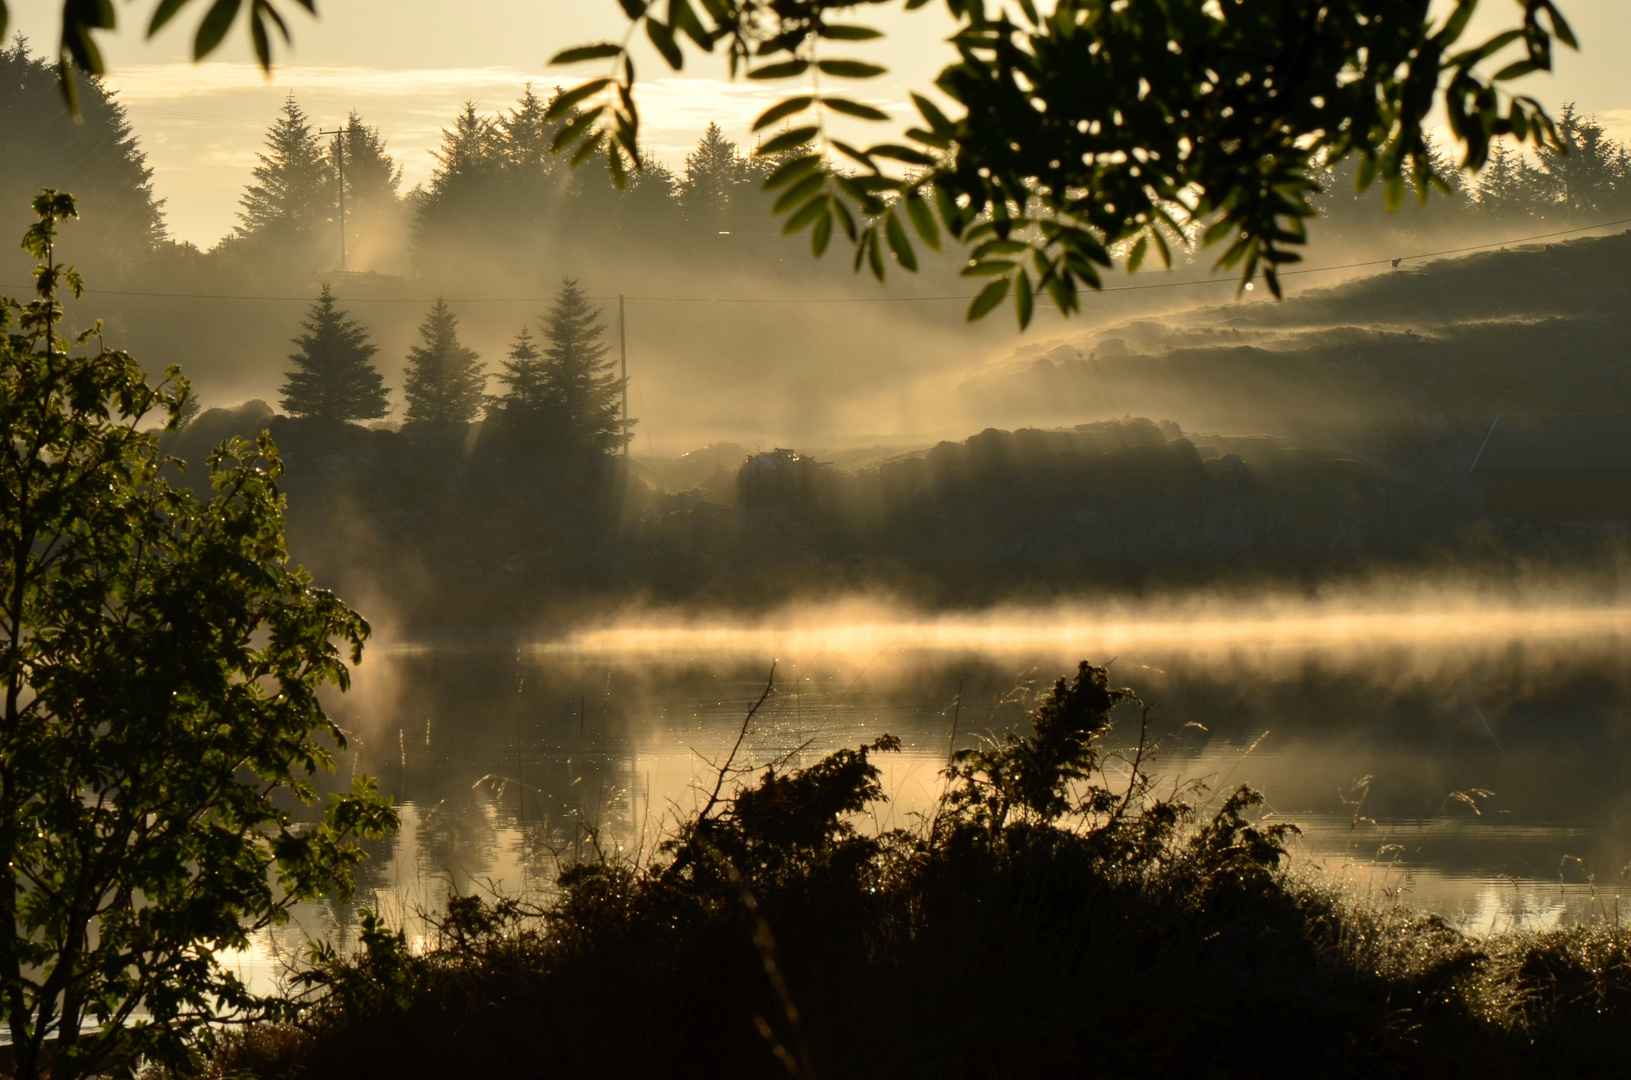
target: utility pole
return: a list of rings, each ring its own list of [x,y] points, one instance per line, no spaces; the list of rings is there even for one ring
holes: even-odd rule
[[[620,357],[622,392],[622,411],[624,450],[624,457],[630,456],[631,441],[629,428],[629,394],[627,368],[625,294],[619,293],[619,319]]]
[[[346,213],[344,174],[345,138],[346,129],[342,128],[334,131],[318,131],[319,135],[336,135],[337,157],[339,180],[340,265],[341,272],[347,272],[346,231],[345,221]]]

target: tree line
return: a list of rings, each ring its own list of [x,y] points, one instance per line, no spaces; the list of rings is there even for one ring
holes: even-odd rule
[[[624,448],[630,436],[621,412],[625,382],[615,369],[599,313],[576,281],[564,278],[549,311],[539,319],[539,339],[526,327],[520,328],[496,374],[502,393],[486,395],[487,375],[479,354],[459,341],[457,317],[439,297],[418,328],[420,343],[409,349],[404,376],[405,427],[425,433],[448,432],[483,418],[501,440],[528,452],[565,456],[610,454]],[[280,404],[289,415],[318,422],[347,423],[381,419],[389,413],[389,391],[373,360],[378,351],[365,328],[342,308],[326,283],[306,314],[281,391]]]
[[[406,253],[415,269],[423,271],[455,249],[487,251],[523,247],[547,235],[608,227],[645,237],[714,236],[763,220],[757,188],[775,163],[749,156],[714,123],[708,126],[679,174],[651,157],[620,192],[595,170],[576,170],[550,149],[554,138],[571,118],[547,119],[554,96],[541,98],[529,84],[512,108],[486,116],[467,100],[443,133],[429,182],[401,192],[401,169],[378,132],[353,112],[338,135],[326,143],[292,94],[268,130],[265,147],[242,199],[238,228],[214,250],[221,255],[246,257],[292,270],[327,270],[337,264],[341,164],[343,160],[347,250]]]
[[[547,116],[556,92],[541,96],[530,84],[512,106],[488,115],[466,101],[444,130],[429,182],[403,191],[403,170],[380,131],[353,112],[337,136],[327,137],[291,96],[267,130],[266,143],[241,197],[238,226],[207,253],[165,240],[163,201],[152,192],[151,173],[122,105],[94,78],[81,87],[82,123],[71,122],[61,104],[55,69],[19,38],[0,53],[0,141],[28,151],[0,156],[0,206],[20,206],[43,182],[76,191],[104,238],[90,266],[125,277],[155,256],[183,265],[282,277],[331,270],[339,265],[340,164],[343,157],[346,242],[354,266],[447,277],[464,269],[470,258],[523,257],[551,238],[682,245],[689,255],[722,233],[765,230],[773,202],[760,185],[786,156],[755,158],[711,123],[677,171],[649,157],[619,192],[599,169],[574,169],[550,148],[572,115]],[[1433,168],[1444,189],[1416,212],[1446,225],[1551,226],[1631,215],[1631,151],[1572,102],[1562,109],[1557,125],[1566,153],[1547,147],[1529,151],[1498,141],[1481,173],[1466,175],[1438,148],[1432,150]],[[1316,200],[1329,240],[1364,239],[1387,214],[1381,199],[1356,193],[1351,160],[1316,176],[1325,193]]]
[[[1631,216],[1631,152],[1624,141],[1612,138],[1599,120],[1571,102],[1564,104],[1556,121],[1563,150],[1547,146],[1527,150],[1502,141],[1493,145],[1487,165],[1475,175],[1459,170],[1450,156],[1430,140],[1429,153],[1433,172],[1440,182],[1439,190],[1423,210],[1445,223],[1484,224],[1523,231],[1532,226],[1580,226],[1600,220]],[[1355,238],[1388,213],[1380,199],[1355,193],[1356,164],[1351,161],[1323,170],[1317,178],[1324,190],[1317,203],[1333,239]]]

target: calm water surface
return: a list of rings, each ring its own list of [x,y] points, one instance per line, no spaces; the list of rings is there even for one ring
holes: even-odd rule
[[[1150,704],[1158,773],[1225,791],[1245,782],[1266,793],[1272,813],[1303,828],[1296,857],[1375,895],[1439,912],[1476,932],[1617,916],[1631,834],[1631,608],[1583,604],[1486,605],[1464,599],[1443,604],[1262,607],[1247,612],[1190,607],[1147,616],[1038,610],[929,621],[837,608],[750,625],[643,620],[572,633],[377,643],[332,712],[352,735],[339,780],[356,770],[373,774],[402,807],[402,832],[373,849],[356,905],[312,904],[241,959],[244,971],[265,986],[308,936],[345,936],[360,904],[380,908],[416,933],[450,889],[537,893],[588,844],[647,853],[677,816],[695,809],[769,679],[773,689],[747,729],[737,763],[807,763],[837,747],[897,734],[905,751],[878,759],[891,800],[872,809],[875,828],[910,827],[941,793],[939,773],[952,746],[1020,725],[1036,694],[1083,658],[1102,663]],[[1139,710],[1123,708],[1111,744],[1137,742]]]

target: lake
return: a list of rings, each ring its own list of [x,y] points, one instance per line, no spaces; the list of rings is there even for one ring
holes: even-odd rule
[[[635,613],[592,626],[435,637],[380,634],[331,712],[351,736],[337,779],[370,772],[402,807],[401,833],[372,847],[357,903],[377,907],[416,933],[450,889],[540,894],[562,862],[605,851],[648,855],[677,817],[695,811],[740,735],[736,765],[804,764],[835,748],[896,734],[904,751],[877,757],[891,801],[874,808],[863,828],[912,827],[941,794],[939,773],[953,747],[1021,725],[1035,696],[1082,659],[1111,664],[1112,681],[1141,695],[1158,752],[1151,770],[1175,783],[1200,778],[1217,794],[1246,782],[1266,793],[1270,813],[1303,829],[1294,857],[1379,898],[1436,911],[1476,933],[1618,915],[1623,871],[1631,857],[1631,607],[1557,590],[1491,596],[1477,589],[1374,588],[1306,599],[1186,598],[1115,607],[1034,607],[925,618],[869,601],[806,606],[755,619]],[[257,983],[270,979],[306,936],[345,935],[358,905],[305,904],[291,925],[266,936],[241,963]],[[1121,709],[1109,744],[1129,748],[1139,740],[1140,709]]]

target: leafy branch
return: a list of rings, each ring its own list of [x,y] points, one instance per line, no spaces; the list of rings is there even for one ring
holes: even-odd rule
[[[1299,261],[1313,209],[1314,169],[1357,154],[1359,191],[1378,183],[1391,209],[1411,190],[1422,201],[1445,182],[1433,172],[1425,118],[1442,101],[1466,170],[1480,169],[1501,137],[1561,148],[1555,124],[1535,98],[1505,94],[1501,84],[1552,67],[1554,43],[1576,49],[1577,40],[1553,0],[1518,0],[1520,25],[1469,47],[1462,42],[1478,0],[1457,0],[1451,12],[1434,21],[1428,0],[1247,0],[1204,4],[1159,0],[1061,0],[1045,15],[1032,1],[944,0],[959,28],[950,40],[959,55],[934,84],[962,113],[951,116],[922,94],[911,95],[921,119],[897,140],[858,148],[826,132],[829,113],[880,123],[889,116],[872,105],[822,92],[820,78],[873,79],[885,69],[864,61],[818,55],[822,43],[878,40],[877,28],[828,18],[886,0],[618,0],[631,22],[625,39],[565,50],[553,64],[612,59],[613,72],[562,95],[562,112],[599,94],[605,99],[563,128],[558,146],[580,162],[615,143],[607,161],[619,183],[625,158],[638,168],[638,124],[629,41],[641,29],[671,69],[682,70],[688,49],[724,53],[731,76],[773,82],[809,79],[809,85],[763,112],[754,131],[790,124],[758,148],[760,157],[787,155],[765,181],[788,234],[810,229],[813,253],[824,254],[836,227],[852,243],[855,263],[883,279],[888,259],[915,271],[917,242],[938,251],[946,235],[970,248],[963,274],[986,283],[969,306],[969,319],[979,319],[1012,297],[1019,323],[1028,325],[1041,292],[1064,314],[1079,310],[1081,288],[1097,289],[1120,251],[1132,272],[1153,252],[1170,267],[1174,246],[1219,246],[1218,267],[1239,272],[1242,287],[1259,277],[1279,297],[1281,268]],[[1516,45],[1522,56],[1486,76],[1481,67]],[[908,11],[930,0],[901,0]]]

